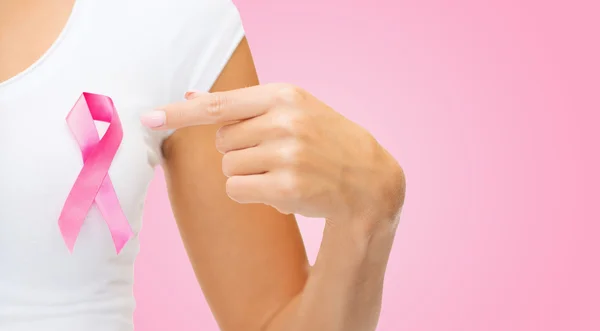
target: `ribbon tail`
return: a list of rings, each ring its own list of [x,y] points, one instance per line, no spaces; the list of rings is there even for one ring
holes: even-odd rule
[[[133,231],[121,207],[109,176],[107,175],[101,185],[95,201],[98,208],[109,228],[117,254],[119,254],[125,245],[134,235]]]
[[[64,241],[70,253],[72,253],[74,249],[74,246],[81,228],[83,224],[83,221],[79,221],[68,215],[65,215],[60,217],[58,222],[60,231],[62,235]]]
[[[85,174],[85,167],[80,173],[66,200],[58,220],[59,228],[65,242],[70,252],[72,253],[78,236],[85,219],[93,203],[99,187],[95,188],[95,192],[89,192],[90,189],[94,190],[94,187],[87,187],[76,184],[86,177]]]

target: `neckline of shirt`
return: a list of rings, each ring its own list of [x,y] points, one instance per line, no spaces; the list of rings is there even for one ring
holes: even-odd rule
[[[82,6],[83,0],[74,0],[73,7],[65,24],[58,36],[47,50],[34,62],[25,69],[4,81],[0,82],[0,93],[3,88],[13,85],[28,75],[33,72],[47,61],[62,43],[72,29],[80,11]]]

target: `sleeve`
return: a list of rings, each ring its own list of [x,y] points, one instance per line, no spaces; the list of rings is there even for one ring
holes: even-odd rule
[[[209,20],[211,26],[210,35],[200,47],[200,55],[197,59],[191,74],[188,90],[208,91],[212,86],[228,62],[233,53],[243,38],[245,34],[240,15],[238,9],[231,0],[217,0],[218,3],[211,11],[213,15]]]
[[[171,84],[171,99],[176,100],[182,99],[185,92],[192,90],[203,91],[209,91],[226,65],[239,44],[245,35],[239,11],[231,0],[210,0],[193,2],[200,5],[188,9],[186,13],[181,13],[186,17],[185,22],[181,22],[180,32],[174,35],[173,43],[177,46],[169,60],[177,65],[172,68],[173,72]],[[153,145],[154,157],[155,164],[161,164],[164,160],[161,150],[162,144],[175,130],[159,133],[155,132],[148,143]]]

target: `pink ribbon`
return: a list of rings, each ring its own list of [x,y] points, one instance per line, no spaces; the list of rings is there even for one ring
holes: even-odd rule
[[[69,113],[66,119],[67,123],[81,150],[83,159],[83,166],[67,198],[59,218],[59,227],[68,248],[72,253],[78,234],[94,201],[107,224],[118,254],[124,246],[133,236],[133,232],[121,208],[114,188],[108,175],[108,171],[121,142],[123,137],[123,132],[121,123],[112,100],[106,96],[84,92]],[[109,126],[101,140],[98,134],[94,120],[109,123]]]

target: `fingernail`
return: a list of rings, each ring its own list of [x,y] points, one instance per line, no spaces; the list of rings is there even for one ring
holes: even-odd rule
[[[193,99],[201,94],[207,93],[205,92],[194,90],[193,90],[185,93],[185,99],[189,100]]]
[[[141,121],[144,126],[151,128],[156,128],[164,125],[166,121],[166,115],[164,111],[160,111],[156,110],[158,111],[152,111],[141,116]]]

